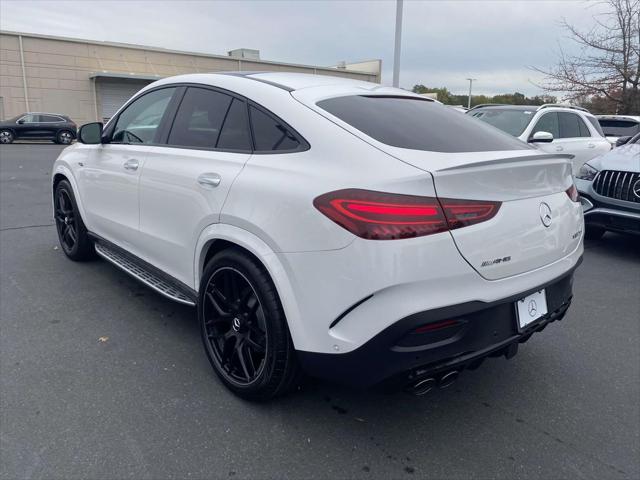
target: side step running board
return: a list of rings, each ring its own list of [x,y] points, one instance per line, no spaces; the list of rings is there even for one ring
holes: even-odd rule
[[[119,247],[108,245],[105,241],[96,239],[95,244],[95,249],[97,254],[126,272],[146,285],[167,298],[186,305],[195,306],[195,292],[190,295],[186,293],[187,288],[181,288],[154,272],[150,268],[145,266],[142,261],[139,262],[133,259],[131,255],[127,255],[119,251]]]

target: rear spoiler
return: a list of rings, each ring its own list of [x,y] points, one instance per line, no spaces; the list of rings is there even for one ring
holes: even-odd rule
[[[457,165],[457,166],[440,169],[442,171],[458,170],[468,168],[474,168],[482,166],[486,166],[507,163],[514,161],[542,160],[563,158],[569,160],[573,159],[576,155],[568,154],[538,154],[538,155],[510,157],[490,160],[468,164]]]

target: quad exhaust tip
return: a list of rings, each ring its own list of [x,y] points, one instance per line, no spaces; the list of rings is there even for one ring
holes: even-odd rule
[[[453,371],[449,372],[441,377],[438,383],[439,388],[442,389],[446,388],[454,384],[457,379],[459,374],[458,371]]]
[[[414,395],[421,396],[425,395],[429,392],[436,387],[437,383],[435,378],[427,378],[421,380],[410,386],[409,385],[408,391]]]
[[[459,371],[453,370],[443,375],[438,379],[431,377],[422,379],[413,384],[409,385],[406,390],[411,393],[417,396],[421,396],[425,395],[435,388],[444,389],[454,384],[459,375]]]

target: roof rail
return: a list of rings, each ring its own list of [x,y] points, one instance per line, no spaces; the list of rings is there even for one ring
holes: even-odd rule
[[[543,104],[536,109],[539,110],[546,108],[556,107],[563,108],[567,108],[582,111],[589,113],[588,109],[581,107],[571,105],[553,104]]]
[[[481,104],[474,106],[473,107],[469,109],[469,111],[472,110],[483,107],[492,106],[508,106],[508,104],[492,103],[484,103],[486,104]]]

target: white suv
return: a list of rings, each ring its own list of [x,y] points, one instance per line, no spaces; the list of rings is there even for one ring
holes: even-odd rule
[[[571,301],[573,272],[583,255],[583,218],[568,160],[565,155],[545,154],[497,130],[432,101],[406,91],[334,77],[283,73],[191,74],[160,80],[139,91],[104,127],[98,122],[81,127],[78,143],[64,150],[54,165],[52,182],[55,217],[62,250],[72,260],[83,260],[96,253],[174,301],[196,306],[205,350],[216,373],[228,388],[245,398],[266,399],[289,390],[302,371],[363,387],[386,382],[423,394],[435,385],[448,386],[464,368],[475,368],[488,356],[513,356],[521,342],[564,315]]]
[[[573,175],[577,174],[584,163],[597,156],[607,152],[611,149],[611,145],[605,137],[596,117],[583,108],[549,104],[540,106],[500,105],[478,105],[466,113],[490,124],[528,143],[536,144],[538,148],[546,152],[559,152],[573,155]]]

